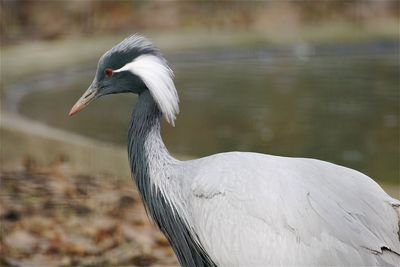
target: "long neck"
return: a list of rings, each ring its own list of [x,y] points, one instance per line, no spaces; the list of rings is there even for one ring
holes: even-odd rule
[[[162,182],[170,164],[176,161],[169,153],[164,144],[160,134],[161,127],[160,122],[162,114],[148,91],[144,91],[139,97],[139,100],[133,112],[128,138],[129,143],[128,150],[131,170],[138,187],[142,194],[146,194],[149,189],[154,185]]]
[[[197,240],[197,236],[192,234],[188,226],[187,217],[181,217],[185,212],[179,190],[179,181],[174,180],[174,168],[180,163],[168,153],[160,134],[160,125],[161,113],[149,92],[145,91],[140,96],[132,117],[128,138],[129,142],[128,151],[131,168],[133,176],[145,205],[146,209],[170,242],[182,266],[197,266],[201,267],[216,266]]]

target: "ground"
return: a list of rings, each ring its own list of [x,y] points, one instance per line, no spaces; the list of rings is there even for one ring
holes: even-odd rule
[[[0,171],[2,194],[0,201],[1,231],[0,262],[2,266],[170,266],[177,266],[177,261],[164,236],[152,225],[147,217],[138,194],[134,189],[133,182],[129,179],[121,179],[106,175],[75,175],[70,172],[68,163],[62,158],[55,160],[53,164],[43,167],[37,166],[32,158],[25,158],[23,162],[24,169],[16,171]]]

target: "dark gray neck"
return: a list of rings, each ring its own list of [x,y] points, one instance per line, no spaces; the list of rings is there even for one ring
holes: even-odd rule
[[[160,133],[160,122],[162,115],[160,111],[149,92],[145,91],[139,96],[139,100],[133,113],[128,138],[129,143],[128,150],[131,170],[146,209],[160,229],[165,234],[176,254],[182,266],[194,266],[198,267],[215,266],[215,264],[210,258],[199,243],[195,241],[198,237],[191,233],[185,219],[179,215],[183,210],[178,211],[177,206],[185,205],[182,201],[179,183],[174,176],[174,171],[179,162],[169,154],[162,140]]]
[[[129,144],[128,148],[128,152],[132,173],[140,191],[142,194],[146,194],[152,183],[158,183],[167,170],[169,165],[176,161],[169,153],[164,144],[160,134],[161,126],[161,119],[162,115],[160,111],[149,92],[148,90],[139,95],[139,100],[133,112],[131,123],[128,134],[128,140]]]

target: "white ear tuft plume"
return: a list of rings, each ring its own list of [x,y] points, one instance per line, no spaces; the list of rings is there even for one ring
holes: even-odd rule
[[[174,122],[179,111],[179,99],[173,80],[173,73],[166,63],[163,59],[151,54],[146,54],[138,57],[131,62],[119,69],[113,72],[129,71],[141,78],[149,90],[151,95],[166,119],[168,123],[174,126]]]

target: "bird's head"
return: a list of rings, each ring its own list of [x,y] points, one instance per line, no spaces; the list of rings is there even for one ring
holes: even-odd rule
[[[157,104],[167,121],[173,125],[176,115],[179,111],[178,101],[179,101],[173,80],[173,72],[168,66],[166,61],[161,54],[158,49],[154,47],[152,43],[145,38],[138,35],[134,35],[125,39],[104,54],[99,60],[94,80],[86,91],[72,108],[69,114],[71,116],[84,108],[91,102],[97,98],[109,94],[124,93],[128,92],[138,94],[148,90]]]

